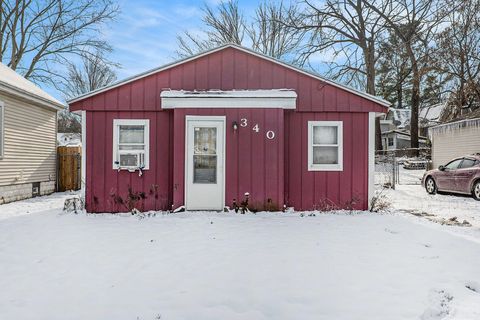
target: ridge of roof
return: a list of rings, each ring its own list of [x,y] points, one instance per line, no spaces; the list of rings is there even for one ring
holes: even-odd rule
[[[149,70],[144,72],[124,79],[103,87],[78,96],[68,100],[68,104],[74,103],[95,95],[120,86],[151,75],[155,73],[169,69],[179,65],[228,48],[233,48],[273,62],[295,71],[329,84],[336,87],[370,100],[386,107],[390,107],[391,103],[379,97],[369,94],[346,85],[340,84],[322,77],[318,73],[304,69],[282,61],[262,53],[257,52],[245,47],[233,43],[229,43],[199,53]]]

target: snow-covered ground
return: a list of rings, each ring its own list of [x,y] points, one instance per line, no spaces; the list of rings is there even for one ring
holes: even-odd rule
[[[427,220],[439,224],[445,224],[444,230],[472,237],[480,243],[480,202],[469,196],[462,195],[442,194],[431,195],[427,193],[421,185],[397,185],[395,190],[386,189],[385,193],[391,203],[393,208],[393,212],[412,217],[417,217],[421,220]],[[446,224],[453,224],[453,226],[445,225]],[[464,225],[464,221],[469,222]]]
[[[27,215],[44,212],[52,210],[58,210],[63,208],[63,204],[66,198],[71,198],[76,192],[62,192],[60,193],[55,193],[51,195],[47,196],[37,197],[15,202],[0,205],[0,221],[9,218],[18,216]]]
[[[0,215],[10,215],[0,222],[0,319],[140,319],[390,319],[480,319],[480,243],[445,231],[447,227],[405,214],[319,214],[301,217],[298,213],[263,213],[255,215],[204,213],[159,214],[141,220],[137,216],[65,214],[61,210],[65,193],[0,206]],[[402,188],[394,193],[402,195]],[[30,214],[21,214],[26,209]]]

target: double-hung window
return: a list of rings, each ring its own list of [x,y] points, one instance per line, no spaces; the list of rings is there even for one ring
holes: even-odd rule
[[[343,171],[343,125],[342,121],[308,121],[308,171]]]
[[[1,100],[0,102],[0,159],[3,158],[4,154],[4,144],[5,138],[4,140],[5,130],[5,122],[4,117],[5,119],[5,113],[4,111],[5,107],[3,102]]]
[[[120,169],[135,170],[138,169],[149,169],[149,119],[115,119],[113,125],[113,169]]]

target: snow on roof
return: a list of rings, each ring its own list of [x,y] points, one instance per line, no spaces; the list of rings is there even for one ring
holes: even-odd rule
[[[0,62],[0,84],[15,90],[16,91],[38,99],[56,109],[64,107],[64,104],[53,97],[44,91],[32,82],[23,77],[7,66]]]
[[[58,146],[68,146],[75,147],[82,146],[81,135],[80,133],[57,133],[57,138]]]
[[[391,117],[394,123],[397,127],[397,128],[402,129],[409,125],[410,124],[411,110],[409,109],[403,109],[389,108],[389,114],[391,114]]]
[[[297,96],[296,92],[292,89],[275,89],[271,90],[231,90],[227,91],[217,90],[195,91],[175,90],[166,90],[162,91],[161,96],[163,98],[190,98],[203,97],[214,98],[218,97],[241,98],[250,98],[254,97],[269,98],[296,98]]]
[[[199,108],[203,107],[214,108],[253,108],[257,107],[268,108],[272,108],[295,109],[297,95],[295,91],[290,89],[274,89],[270,90],[230,90],[226,91],[218,90],[194,91],[174,90],[165,90],[160,94],[162,101],[162,109],[183,108]]]
[[[446,103],[441,103],[421,108],[419,112],[419,119],[423,120],[424,122],[431,123],[439,123],[442,112],[444,110],[445,104]]]

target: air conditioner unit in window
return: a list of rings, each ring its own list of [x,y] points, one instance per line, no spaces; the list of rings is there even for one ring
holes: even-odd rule
[[[134,153],[128,152],[130,153],[121,153],[119,154],[119,158],[118,165],[119,169],[124,169],[133,170],[140,169],[144,167],[144,153],[142,152]]]

